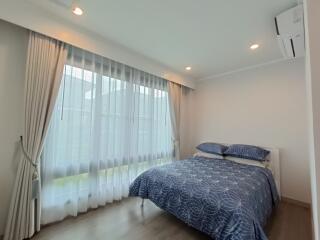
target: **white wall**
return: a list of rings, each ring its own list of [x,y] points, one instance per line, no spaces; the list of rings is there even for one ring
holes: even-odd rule
[[[320,30],[319,26],[320,18],[320,1],[316,0],[304,0],[305,30],[306,28],[306,77],[308,107],[309,125],[309,139],[310,167],[312,191],[312,205],[314,237],[315,240],[320,239],[319,235],[320,227],[320,193],[319,189],[320,181],[320,80],[320,44],[319,46],[320,38]]]
[[[194,115],[196,119],[194,142],[194,146],[203,141],[212,141],[230,143],[236,143],[255,144],[263,146],[276,147],[280,148],[281,168],[281,187],[283,196],[305,202],[310,202],[310,186],[308,156],[307,115],[306,104],[305,70],[304,59],[299,59],[295,61],[282,62],[246,71],[241,72],[204,82],[198,83],[196,91],[196,99]]]
[[[0,234],[1,236],[4,232],[5,223],[15,175],[17,163],[16,155],[18,148],[18,141],[22,131],[23,103],[23,97],[24,81],[27,41],[27,31],[23,29],[2,21],[0,19],[0,104],[0,187]]]

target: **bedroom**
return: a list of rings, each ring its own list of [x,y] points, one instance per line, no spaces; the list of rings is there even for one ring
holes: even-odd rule
[[[1,169],[0,236],[6,239],[106,239],[226,239],[228,235],[232,239],[319,239],[318,198],[320,125],[319,116],[319,40],[320,36],[318,28],[320,6],[316,0],[246,1],[239,2],[195,1],[100,1],[45,0],[9,1],[2,0],[0,7],[0,83]],[[278,41],[277,31],[284,38],[280,16],[275,25],[275,18],[295,7],[299,7],[301,34],[305,39],[302,54],[297,42],[293,42],[296,56],[284,56]],[[255,184],[266,185],[246,175],[261,174],[271,183],[267,193],[250,190]],[[226,207],[240,204],[258,203],[258,211],[249,206],[239,208],[245,211],[238,214]],[[223,220],[221,211],[238,216],[227,223]],[[267,155],[262,158],[240,154],[253,152]],[[268,204],[261,206],[258,199],[265,193]],[[231,199],[225,189],[236,183],[240,188],[233,187]],[[252,221],[253,217],[256,225],[246,228],[245,221]],[[241,173],[245,176],[230,176],[233,171]],[[243,196],[247,189],[252,198]],[[230,182],[219,183],[230,177]],[[148,185],[145,179],[153,179]],[[199,145],[208,142],[216,144]],[[229,229],[227,235],[222,229]],[[241,198],[236,203],[231,200]]]

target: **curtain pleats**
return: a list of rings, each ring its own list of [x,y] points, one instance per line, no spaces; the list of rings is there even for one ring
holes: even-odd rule
[[[68,59],[64,69],[62,81],[43,152],[42,161],[42,223],[44,224],[60,220],[69,215],[75,216],[79,213],[128,196],[130,184],[137,175],[151,167],[171,162],[174,150],[169,107],[168,84],[166,80],[77,48],[70,47],[68,53]]]
[[[24,108],[23,143],[26,152],[34,164],[38,164],[44,141],[58,92],[63,71],[63,67],[66,61],[67,51],[65,44],[58,41],[30,31],[27,59]],[[40,179],[35,177],[34,169],[26,156],[22,154],[18,167],[18,170],[14,186],[4,238],[6,240],[19,240],[31,237],[35,232],[40,230],[40,204],[39,185]]]
[[[170,109],[170,119],[171,121],[173,134],[174,148],[175,154],[174,152],[175,158],[176,160],[180,160],[180,128],[181,108],[180,110],[181,105],[182,91],[183,90],[181,85],[172,82],[168,82],[169,105]]]

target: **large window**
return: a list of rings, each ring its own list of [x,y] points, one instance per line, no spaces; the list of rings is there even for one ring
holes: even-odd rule
[[[172,133],[169,110],[167,84],[165,80],[113,62],[104,63],[105,59],[98,60],[94,58],[90,62],[85,56],[77,61],[69,56],[68,65],[65,65],[64,73],[57,101],[52,118],[42,157],[43,200],[42,207],[43,213],[42,222],[46,223],[59,220],[68,215],[74,215],[91,207],[95,207],[127,196],[129,185],[134,178],[143,171],[153,166],[169,162],[173,156]]]

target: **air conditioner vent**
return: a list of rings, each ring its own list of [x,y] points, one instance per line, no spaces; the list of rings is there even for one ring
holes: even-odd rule
[[[49,0],[52,2],[62,7],[67,8],[71,8],[72,4],[73,4],[73,0]]]

